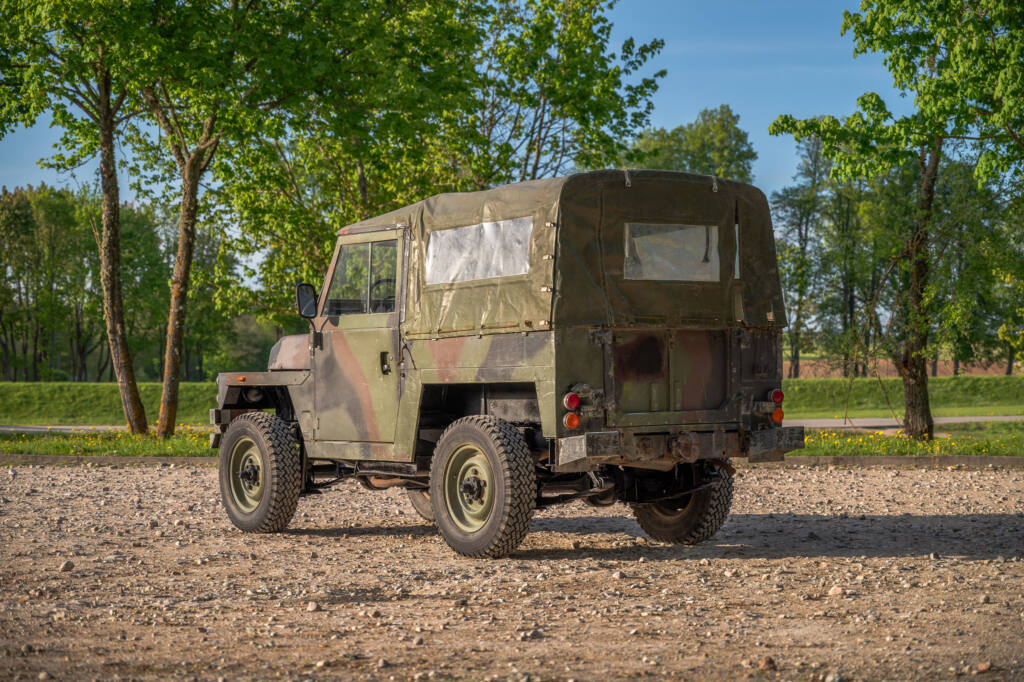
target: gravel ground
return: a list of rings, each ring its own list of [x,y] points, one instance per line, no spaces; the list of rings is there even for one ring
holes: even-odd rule
[[[1024,679],[1024,471],[741,469],[732,516],[715,540],[693,548],[647,542],[623,506],[597,510],[578,503],[538,512],[530,535],[512,558],[495,562],[457,558],[407,504],[401,490],[370,493],[351,483],[303,501],[288,533],[269,536],[244,535],[230,525],[218,502],[215,470],[204,468],[35,467],[0,468],[0,677],[17,679],[226,678],[488,679],[735,678],[816,680],[931,679],[975,674],[979,679]]]

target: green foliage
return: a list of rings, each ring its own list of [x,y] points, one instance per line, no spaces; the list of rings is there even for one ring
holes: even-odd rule
[[[472,73],[423,94],[419,88],[409,92],[405,118],[370,115],[350,120],[352,129],[339,129],[328,107],[280,137],[269,136],[251,145],[232,145],[218,172],[223,181],[217,192],[218,218],[226,233],[239,228],[224,245],[224,253],[238,254],[242,270],[237,276],[226,263],[219,268],[221,309],[249,309],[287,330],[299,331],[304,328],[294,312],[294,285],[300,281],[322,284],[332,255],[337,231],[347,224],[406,205],[439,192],[476,190],[500,183],[562,173],[572,166],[605,165],[621,151],[621,143],[646,124],[660,72],[643,79],[636,74],[661,47],[660,40],[639,46],[629,39],[617,55],[609,48],[608,0],[557,2],[553,0],[494,0],[482,8],[466,6],[472,34],[456,33],[457,40],[438,37],[426,26],[404,39],[450,43],[442,62],[461,61]]]
[[[97,0],[85,0],[73,3],[0,0],[0,138],[18,125],[31,126],[43,112],[50,112],[54,125],[63,131],[57,153],[45,163],[61,169],[73,169],[98,153],[100,143],[99,128],[102,120],[114,131],[120,130],[136,108],[125,85],[134,52],[146,48],[137,38],[137,27],[148,22],[147,4],[137,2],[115,5]]]
[[[629,154],[620,158],[620,165],[649,168],[684,171],[733,179],[749,183],[753,181],[752,166],[757,157],[746,132],[738,126],[739,116],[732,111],[729,105],[723,104],[714,109],[703,109],[694,121],[669,130],[658,128],[643,131],[634,141]]]
[[[116,425],[124,422],[117,383],[21,383],[1,382],[0,387],[0,424],[37,425]],[[216,383],[182,383],[180,389],[179,422],[187,424],[208,424],[209,410],[216,407]],[[147,410],[154,409],[159,404],[161,389],[160,383],[139,383],[140,393]]]
[[[466,122],[474,133],[464,154],[476,189],[501,183],[561,175],[573,167],[603,167],[624,151],[622,142],[646,125],[653,107],[651,100],[664,71],[629,82],[664,45],[660,39],[638,46],[633,38],[626,39],[617,55],[608,48],[612,25],[606,16],[617,0],[494,0],[490,5],[482,41],[474,58],[484,76],[476,95],[476,110],[469,112]]]
[[[921,148],[933,146],[938,138],[977,141],[981,154],[975,173],[982,179],[1021,168],[1024,152],[1024,19],[1017,0],[974,0],[968,3],[922,3],[911,0],[864,0],[858,13],[844,12],[842,32],[852,31],[856,55],[877,52],[885,54],[885,63],[899,92],[914,94],[915,112],[899,117],[894,116],[877,93],[867,93],[858,98],[858,111],[843,121],[830,116],[800,121],[789,115],[780,116],[769,129],[772,134],[790,133],[801,139],[816,134],[823,140],[828,155],[836,160],[835,172],[844,177],[864,177],[900,164],[909,153],[913,158]]]

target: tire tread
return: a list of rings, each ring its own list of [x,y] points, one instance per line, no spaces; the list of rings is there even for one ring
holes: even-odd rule
[[[235,420],[251,423],[268,446],[267,458],[270,464],[267,468],[266,480],[269,508],[261,523],[248,532],[263,533],[271,533],[283,531],[289,524],[297,508],[302,485],[301,476],[301,463],[294,432],[289,424],[275,415],[263,412],[250,412],[242,415]]]
[[[689,545],[697,544],[713,537],[724,524],[729,515],[734,492],[733,476],[720,469],[719,484],[710,488],[707,504],[696,523],[689,527],[683,526],[669,530],[657,522],[657,517],[652,514],[648,505],[632,504],[630,506],[638,523],[647,535],[658,541]]]
[[[488,545],[478,551],[466,552],[454,547],[455,551],[465,556],[476,558],[502,558],[512,553],[523,540],[529,529],[536,503],[537,492],[535,467],[533,458],[520,432],[509,422],[487,415],[476,415],[458,419],[446,428],[437,443],[441,444],[452,430],[464,424],[471,424],[483,432],[496,445],[503,468],[493,474],[502,478],[507,493],[503,509],[492,512],[501,514],[502,522]],[[443,476],[443,471],[435,471],[439,458],[435,457],[432,466],[431,476]]]

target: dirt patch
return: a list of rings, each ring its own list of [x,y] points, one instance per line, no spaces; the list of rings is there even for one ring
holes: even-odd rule
[[[192,468],[37,467],[0,469],[0,676],[8,678],[182,678],[535,679],[683,678],[836,679],[929,679],[982,671],[982,679],[1024,679],[1024,471],[742,469],[732,516],[715,540],[693,548],[647,542],[623,506],[597,510],[578,504],[540,512],[519,552],[505,561],[458,559],[412,510],[399,489],[373,494],[351,484],[303,501],[288,533],[246,536],[231,527],[218,503],[215,470]]]

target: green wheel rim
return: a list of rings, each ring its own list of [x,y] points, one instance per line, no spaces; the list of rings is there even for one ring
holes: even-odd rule
[[[254,441],[248,438],[241,438],[233,447],[229,461],[229,477],[231,493],[234,504],[242,511],[246,513],[251,513],[256,510],[262,500],[265,486],[265,478],[262,461],[258,447]]]
[[[490,464],[485,454],[473,444],[463,444],[457,448],[449,459],[444,474],[444,489],[446,506],[452,520],[461,530],[470,533],[480,530],[486,523],[490,517],[494,501],[494,491],[493,476]]]

